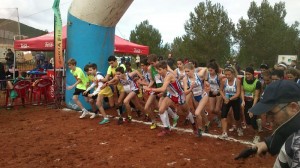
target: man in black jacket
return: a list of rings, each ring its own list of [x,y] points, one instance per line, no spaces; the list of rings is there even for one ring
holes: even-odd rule
[[[6,63],[8,68],[12,66],[14,63],[14,54],[11,49],[7,49],[6,58],[5,56]]]
[[[265,90],[261,98],[260,102],[253,107],[248,111],[252,112],[255,115],[259,115],[266,112],[273,117],[275,129],[277,126],[277,128],[270,137],[267,137],[264,142],[260,142],[254,145],[257,149],[257,154],[261,155],[266,152],[268,152],[273,155],[279,154],[273,167],[299,167],[300,165],[300,102],[300,85],[294,82],[289,81],[285,80],[280,80],[270,84]]]

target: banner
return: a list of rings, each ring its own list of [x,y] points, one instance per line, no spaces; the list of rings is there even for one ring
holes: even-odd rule
[[[63,68],[64,61],[63,58],[62,40],[62,21],[59,7],[60,1],[61,0],[55,0],[52,8],[54,12],[54,44],[55,42],[54,51],[54,69],[61,68]]]

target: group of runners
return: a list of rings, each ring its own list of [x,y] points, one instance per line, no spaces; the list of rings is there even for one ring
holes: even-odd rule
[[[76,60],[70,59],[67,63],[71,73],[76,79],[76,83],[67,87],[68,91],[74,88],[73,100],[82,111],[80,118],[85,118],[89,116],[94,119],[99,113],[103,118],[98,124],[105,124],[110,122],[109,118],[104,109],[103,104],[104,100],[108,102],[110,108],[116,108],[116,113],[119,118],[116,124],[121,124],[132,121],[133,111],[139,116],[144,116],[145,120],[152,123],[149,129],[157,129],[158,117],[164,128],[158,134],[158,136],[164,136],[170,134],[172,127],[176,127],[179,120],[179,111],[184,114],[186,123],[190,123],[194,134],[199,137],[202,137],[203,133],[208,133],[211,123],[209,117],[218,127],[222,128],[222,134],[218,137],[221,139],[228,139],[228,132],[237,131],[238,136],[243,136],[243,129],[246,129],[247,125],[251,125],[255,131],[254,142],[255,143],[261,140],[259,134],[262,130],[262,122],[261,118],[265,116],[257,116],[247,111],[259,101],[261,94],[266,86],[273,81],[286,79],[297,81],[299,75],[297,70],[294,71],[289,69],[283,70],[279,68],[273,71],[268,70],[268,66],[264,64],[261,65],[261,74],[256,76],[252,67],[245,68],[244,76],[238,76],[237,72],[234,67],[229,65],[222,70],[215,60],[210,60],[206,67],[198,67],[194,61],[187,62],[180,59],[177,60],[177,67],[174,71],[163,59],[160,62],[156,54],[151,54],[140,61],[140,70],[133,70],[129,64],[119,64],[115,56],[109,56],[108,61],[109,65],[106,76],[97,70],[97,65],[93,63],[85,66],[84,71],[80,68],[76,66]],[[93,110],[88,111],[81,103],[78,98],[81,93],[90,104]],[[266,116],[266,128],[271,129],[272,121]],[[232,126],[228,129],[228,118]],[[292,74],[295,78],[289,78]],[[171,117],[171,124],[169,117]]]

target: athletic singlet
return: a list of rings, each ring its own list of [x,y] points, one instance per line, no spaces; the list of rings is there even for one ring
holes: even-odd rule
[[[234,78],[234,81],[232,85],[229,85],[228,83],[228,79],[226,79],[226,84],[225,82],[224,90],[226,98],[228,98],[228,99],[235,95],[237,91],[236,80],[236,78]]]
[[[179,69],[180,68],[176,68],[175,70],[177,75],[177,79],[178,79],[182,76],[186,76],[185,72],[181,73]],[[183,86],[183,82],[181,79],[180,82],[181,86]]]
[[[243,79],[243,86],[242,86],[245,92],[244,97],[246,101],[252,101],[254,98],[256,87],[256,83],[257,85],[258,80],[255,78],[254,82],[252,84],[248,84],[245,77]]]
[[[157,88],[161,87],[163,84],[161,76],[159,74],[156,69],[155,69],[152,65],[150,69],[152,78],[153,79],[155,83]]]
[[[142,74],[144,77],[147,83],[150,83],[150,73],[148,72],[144,72],[146,71],[142,70]]]
[[[179,81],[177,79],[173,82],[170,82],[167,88],[168,93],[172,96],[176,97],[181,96],[184,92],[182,87]],[[166,75],[170,74],[169,73],[168,71]]]
[[[194,88],[192,90],[194,96],[199,96],[203,94],[203,88],[204,90],[203,85],[204,87],[203,82],[202,80],[201,82],[201,80],[195,72],[194,74],[194,78],[197,80],[193,81],[188,77],[187,76],[188,82],[188,86],[190,87],[194,81],[195,85]]]
[[[210,86],[210,91],[216,94],[220,93],[219,92],[220,84],[219,78],[218,80],[218,75],[216,75],[214,76],[216,77],[212,78],[209,73],[208,74],[208,82]]]
[[[124,89],[126,93],[130,93],[128,92],[139,90],[138,86],[137,85],[132,79],[129,75],[130,74],[126,73],[126,79],[119,79],[120,83],[122,84]]]

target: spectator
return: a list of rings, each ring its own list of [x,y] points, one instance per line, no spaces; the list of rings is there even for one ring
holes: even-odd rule
[[[5,61],[6,59],[7,68],[11,67],[14,63],[15,57],[14,59],[14,54],[11,49],[8,49],[6,54]]]
[[[10,100],[11,100],[9,104],[7,105],[7,109],[9,109],[13,106],[13,102],[14,100],[18,95],[16,91],[14,89],[13,91],[14,85],[15,84],[20,81],[25,79],[27,77],[27,73],[25,72],[21,72],[21,76],[19,76],[12,81],[8,80],[10,81],[7,81],[7,88],[10,89]],[[24,103],[24,99],[22,99],[23,104]]]
[[[268,137],[262,142],[256,143],[254,147],[257,149],[257,154],[261,155],[266,152],[268,152],[272,155],[278,155],[273,167],[292,167],[294,168],[299,167],[299,162],[300,124],[299,120],[300,118],[300,86],[293,82],[284,80],[280,80],[270,84],[266,89],[263,94],[261,100],[254,106],[249,110],[255,115],[260,115],[264,113],[271,115],[274,121],[274,125],[277,127],[270,137]]]
[[[231,66],[230,62],[231,61],[227,60],[224,66],[224,68],[226,68],[230,66]]]
[[[19,72],[17,68],[18,67],[13,67],[13,65],[11,65],[7,71],[6,70],[5,75],[6,79],[13,79],[15,73],[15,77],[18,77],[19,76]]]
[[[283,80],[284,78],[284,71],[282,70],[276,69],[272,72],[272,76],[271,77],[273,82],[279,80]]]
[[[280,70],[281,70],[285,71],[287,68],[288,67],[286,63],[282,62],[281,62],[277,65],[277,69]]]
[[[45,61],[42,67],[44,70],[53,69],[53,67],[51,63],[48,63],[48,61]]]
[[[136,62],[135,60],[137,68],[139,68],[140,64],[140,56],[138,54],[136,57]]]
[[[243,72],[242,74],[241,69],[239,65],[235,59],[233,59],[233,65],[239,75],[243,75]]]
[[[169,53],[167,61],[167,63],[171,69],[174,69],[175,60],[172,58],[172,54],[170,53]]]
[[[300,84],[300,78],[299,80],[300,74],[299,70],[295,69],[291,68],[293,69],[288,69],[286,72],[286,76],[288,81],[289,80],[297,83]]]
[[[295,69],[299,68],[297,66],[297,61],[296,60],[292,60],[290,66],[291,68]]]
[[[6,87],[6,82],[4,81],[5,79],[5,70],[4,66],[2,62],[0,62],[0,90],[7,88]]]
[[[54,57],[51,57],[50,61],[48,62],[53,65],[54,65]]]
[[[125,65],[125,60],[126,62],[124,55],[121,59],[121,64]]]

